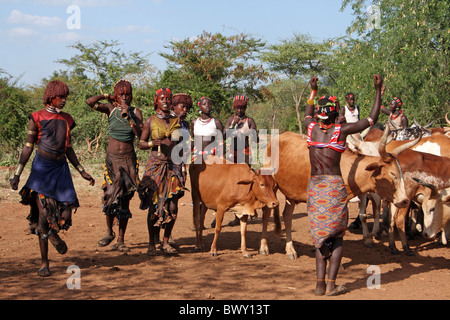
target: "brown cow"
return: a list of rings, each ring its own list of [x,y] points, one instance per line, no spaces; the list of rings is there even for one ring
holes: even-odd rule
[[[385,152],[385,144],[388,134],[386,129],[378,152],[382,155],[377,157],[360,155],[347,150],[342,154],[341,163],[341,171],[346,187],[349,199],[367,192],[376,192],[383,198],[395,203],[399,207],[406,207],[409,202],[406,196],[400,168],[395,155],[403,150],[403,148],[389,154]],[[286,203],[283,214],[286,232],[286,253],[292,260],[298,257],[292,243],[291,233],[292,215],[296,204],[307,201],[307,186],[310,176],[310,161],[305,137],[291,132],[287,132],[279,136],[279,152],[278,163],[266,163],[265,167],[274,167],[277,171],[274,176],[278,188],[286,197]],[[268,254],[266,235],[268,218],[271,210],[264,208],[263,213],[263,230],[260,250],[260,254]],[[271,145],[268,145],[268,155],[272,152]]]
[[[437,134],[424,138],[412,148],[401,153],[398,157],[401,166],[405,177],[405,188],[409,199],[413,199],[418,192],[419,184],[412,179],[415,178],[420,178],[434,185],[439,189],[445,188],[450,185],[450,139],[444,135]],[[414,255],[409,247],[405,227],[405,222],[408,215],[409,208],[396,208],[391,205],[390,209],[389,246],[393,254],[400,252],[395,248],[394,227],[396,226],[399,233],[403,248],[407,255]],[[373,150],[377,148],[378,142],[366,142],[362,143],[353,140],[352,142],[356,143],[356,147],[364,153],[374,154]],[[385,147],[388,152],[403,145],[412,145],[411,141],[392,141]],[[367,230],[366,221],[361,219],[363,226],[363,231]],[[374,233],[377,226],[378,220],[375,220]],[[380,211],[374,211],[376,219]],[[365,241],[368,240],[366,233],[364,233]],[[375,135],[380,135],[375,129]],[[363,210],[360,210],[361,218]]]
[[[189,172],[191,180],[191,192],[193,203],[193,210],[194,222],[196,230],[196,249],[202,250],[202,230],[203,222],[207,209],[217,210],[216,219],[215,234],[210,252],[211,256],[217,256],[217,242],[225,212],[229,210],[234,210],[239,218],[242,214],[241,223],[241,250],[245,257],[250,257],[246,247],[246,233],[247,219],[249,215],[254,215],[256,210],[265,206],[272,208],[279,205],[279,203],[274,192],[275,186],[275,179],[270,175],[262,175],[259,171],[255,172],[250,169],[248,165],[244,164],[224,163],[224,160],[215,157],[211,157],[206,161],[207,163],[216,162],[212,164],[191,164],[189,168]]]

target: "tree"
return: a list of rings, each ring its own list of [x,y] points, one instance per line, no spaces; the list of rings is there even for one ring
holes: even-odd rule
[[[270,46],[269,51],[262,54],[262,61],[268,63],[270,70],[279,73],[289,85],[290,89],[290,93],[295,103],[295,107],[300,133],[303,134],[302,124],[302,120],[300,108],[303,96],[308,87],[311,76],[317,76],[321,74],[325,71],[325,67],[323,63],[330,48],[329,41],[319,43],[315,43],[310,36],[301,34],[294,34],[293,38],[284,40],[279,44]]]
[[[0,110],[1,108],[0,117],[0,149],[2,154],[0,154],[0,160],[5,161],[4,156],[22,147],[26,136],[28,121],[28,116],[32,110],[28,104],[29,98],[25,90],[18,85],[19,79],[15,79],[2,70],[0,68]]]
[[[107,93],[112,94],[114,84],[121,79],[126,79],[142,85],[141,79],[149,79],[154,71],[147,59],[149,55],[144,55],[140,52],[133,52],[125,53],[119,48],[120,44],[116,41],[99,41],[87,46],[79,42],[69,47],[80,52],[69,59],[61,59],[56,61],[67,66],[68,70],[55,73],[51,80],[58,78],[68,83],[71,93],[67,109],[77,121],[77,141],[85,141],[89,151],[95,143],[97,148],[106,142],[107,132],[107,117],[91,112],[85,102],[86,98],[93,95]],[[133,86],[133,103],[140,102],[148,102],[148,93],[144,93]]]
[[[354,0],[343,0],[342,9],[351,5],[354,12],[355,19],[349,29],[346,37],[337,41],[329,63],[333,70],[332,75],[338,91],[344,94],[349,90],[356,91],[367,113],[370,108],[373,91],[371,80],[372,74],[379,73],[383,75],[387,89],[384,102],[387,104],[394,95],[402,98],[406,116],[411,119],[415,118],[424,124],[434,120],[441,124],[445,124],[444,116],[449,110],[449,72],[448,68],[450,31],[450,3],[446,1],[432,0],[428,1],[380,0],[377,5],[372,5],[372,1]]]
[[[238,93],[244,93],[255,99],[263,98],[263,89],[262,84],[268,81],[269,75],[257,59],[260,52],[266,44],[261,40],[245,34],[226,36],[219,33],[213,34],[204,31],[200,36],[179,41],[171,41],[166,48],[172,53],[160,53],[168,62],[168,68],[163,74],[160,80],[161,85],[169,87],[174,90],[190,93],[195,101],[203,96],[207,96],[211,98],[216,109],[224,115],[230,112],[232,96]]]

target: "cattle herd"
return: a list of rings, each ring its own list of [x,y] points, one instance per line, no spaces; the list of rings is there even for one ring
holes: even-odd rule
[[[450,236],[450,122],[446,114],[448,126],[444,128],[431,128],[417,127],[391,131],[386,127],[384,131],[376,128],[348,138],[348,147],[341,157],[341,170],[348,194],[348,199],[358,196],[361,200],[359,216],[362,223],[364,242],[365,246],[373,246],[373,237],[378,237],[381,231],[380,216],[382,211],[387,212],[383,220],[388,223],[389,246],[392,253],[398,253],[394,240],[394,229],[397,228],[404,251],[408,256],[413,254],[408,244],[407,232],[418,232],[427,239],[438,237],[445,246]],[[292,239],[291,231],[293,211],[297,203],[307,203],[307,186],[310,175],[310,159],[305,136],[290,132],[286,132],[277,137],[276,148],[271,149],[274,141],[268,145],[263,170],[252,171],[246,165],[234,164],[222,164],[216,159],[201,165],[191,164],[189,170],[191,182],[194,218],[196,229],[196,249],[202,249],[202,226],[207,209],[216,210],[217,220],[214,239],[210,251],[212,256],[217,255],[217,241],[221,228],[223,216],[226,211],[234,211],[241,218],[241,249],[244,256],[248,256],[245,241],[247,217],[255,214],[255,209],[263,208],[263,222],[260,249],[260,254],[269,254],[267,242],[267,226],[272,210],[277,230],[281,230],[280,224],[279,205],[276,195],[279,191],[285,196],[286,202],[282,213],[286,232],[286,253],[291,260],[297,258]],[[367,225],[366,200],[371,200],[374,210],[374,227],[370,234]],[[399,140],[406,136],[410,140]]]

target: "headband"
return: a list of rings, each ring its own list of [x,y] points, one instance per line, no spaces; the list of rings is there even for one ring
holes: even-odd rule
[[[322,96],[318,101],[316,106],[318,113],[319,118],[323,119],[327,119],[328,118],[328,114],[336,112],[339,112],[339,101],[336,96]]]
[[[172,93],[170,89],[168,88],[161,88],[157,90],[155,94],[155,98],[156,97],[162,92],[166,91],[170,93],[172,96]]]
[[[244,95],[238,95],[233,98],[233,102],[238,101],[243,101],[247,102],[248,100],[248,98]]]
[[[395,98],[394,96],[393,101],[395,101],[399,107],[402,105],[402,100],[400,98],[396,97]]]
[[[208,97],[201,97],[197,103],[199,107],[200,105],[200,104],[203,99],[207,99],[211,101],[212,100]]]

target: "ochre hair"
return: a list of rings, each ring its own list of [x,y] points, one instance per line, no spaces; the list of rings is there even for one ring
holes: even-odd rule
[[[69,94],[69,89],[67,85],[62,81],[58,80],[53,81],[49,82],[45,90],[44,97],[43,101],[44,105],[50,104],[52,99],[53,99],[58,96],[67,97]]]
[[[178,93],[172,96],[172,105],[175,106],[179,104],[184,104],[188,106],[190,108],[192,108],[193,103],[192,99],[190,95],[185,93]]]
[[[157,106],[158,96],[162,94],[163,93],[168,93],[170,97],[172,97],[172,93],[170,89],[168,88],[161,88],[156,91],[154,99],[154,109],[157,110]]]
[[[132,99],[132,86],[130,82],[126,80],[119,80],[114,86],[114,93],[116,96],[121,93],[129,93],[131,96]]]

